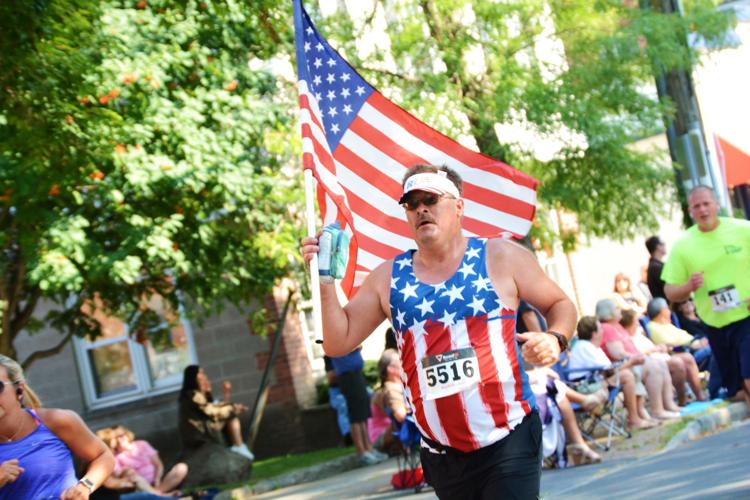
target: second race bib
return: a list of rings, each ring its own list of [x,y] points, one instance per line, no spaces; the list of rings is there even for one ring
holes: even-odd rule
[[[741,303],[738,292],[734,285],[729,285],[729,286],[707,292],[711,302],[712,308],[714,312],[724,312],[735,308],[741,306]]]
[[[477,356],[473,348],[469,347],[425,357],[421,360],[423,377],[426,382],[426,391],[425,398],[431,400],[458,393],[478,383],[480,378]]]

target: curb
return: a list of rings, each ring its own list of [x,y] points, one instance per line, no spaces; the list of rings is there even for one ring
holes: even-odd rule
[[[360,467],[356,455],[349,455],[312,466],[291,471],[291,472],[261,481],[252,486],[246,486],[223,491],[216,496],[216,500],[243,500],[252,498],[253,496],[277,489],[313,481],[323,477],[327,477]]]
[[[691,422],[682,430],[675,435],[667,444],[662,451],[670,451],[688,442],[699,439],[704,435],[735,422],[750,417],[750,411],[746,402],[735,402],[723,408],[701,415]]]

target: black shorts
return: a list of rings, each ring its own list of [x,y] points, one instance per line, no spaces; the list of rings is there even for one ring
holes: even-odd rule
[[[355,423],[366,422],[370,415],[370,400],[364,375],[361,370],[346,372],[336,376],[341,392],[346,399],[349,419],[350,423]]]
[[[720,328],[708,326],[708,337],[711,348],[721,373],[722,385],[726,387],[730,396],[734,395],[737,391],[743,388],[743,379],[750,379],[750,316]]]
[[[542,427],[538,413],[535,409],[505,438],[493,444],[472,452],[465,453],[449,448],[444,454],[433,453],[422,447],[421,458],[426,480],[435,490],[436,495],[441,499],[538,499],[540,491],[542,456]]]

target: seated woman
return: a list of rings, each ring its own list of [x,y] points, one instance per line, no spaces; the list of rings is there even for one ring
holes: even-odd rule
[[[205,372],[197,365],[191,365],[185,368],[182,388],[179,397],[179,430],[183,448],[180,461],[186,463],[190,471],[182,487],[210,484],[221,484],[244,481],[249,477],[253,458],[251,453],[242,441],[240,424],[238,416],[248,409],[244,405],[227,401],[215,402],[211,392],[211,384]],[[231,448],[225,448],[225,432],[232,443]],[[228,396],[228,387],[225,387],[225,400]]]
[[[622,360],[631,357],[642,357],[644,361],[641,366],[640,373],[635,373],[643,381],[648,397],[650,408],[656,413],[655,418],[674,418],[669,413],[665,413],[672,404],[671,400],[665,402],[665,396],[673,382],[668,365],[665,360],[644,355],[637,349],[628,333],[619,322],[621,318],[621,311],[612,300],[606,299],[599,301],[596,306],[597,316],[602,323],[604,333],[602,348],[611,360]]]
[[[164,467],[158,453],[146,440],[136,440],[133,432],[122,426],[117,426],[98,431],[97,435],[106,442],[115,455],[116,465],[112,476],[125,480],[119,489],[125,489],[126,485],[139,491],[143,491],[159,495],[172,495],[180,493],[177,488],[187,475],[188,469],[187,465],[183,463],[178,463],[170,469],[168,473],[164,476]]]
[[[618,273],[615,278],[612,298],[621,310],[626,310],[631,309],[635,311],[640,315],[645,314],[646,302],[640,293],[635,292],[632,288],[630,278],[623,273]]]
[[[571,380],[586,377],[589,373],[585,371],[576,372],[577,369],[596,368],[608,368],[606,381],[608,385],[613,386],[617,381],[619,374],[619,383],[622,389],[629,428],[635,429],[649,428],[655,425],[651,420],[642,416],[639,412],[638,396],[636,390],[636,379],[630,368],[644,362],[643,356],[631,358],[615,368],[605,353],[600,347],[603,335],[602,326],[594,316],[584,316],[579,321],[577,328],[578,341],[574,343],[569,356],[568,366]]]
[[[376,449],[385,452],[395,452],[399,444],[393,434],[395,430],[391,418],[400,423],[404,422],[407,412],[401,378],[401,364],[398,352],[393,349],[385,349],[378,362],[378,367],[381,384],[374,394],[371,401],[371,410],[372,416],[368,421],[368,431],[370,439]]]
[[[667,301],[662,298],[655,298],[648,304],[648,315],[651,320],[648,326],[651,336],[651,340],[657,345],[664,345],[671,349],[681,346],[690,349],[694,354],[687,352],[673,352],[671,356],[679,361],[679,369],[684,370],[686,380],[698,401],[704,401],[704,397],[700,381],[700,376],[696,358],[702,359],[712,354],[706,338],[695,338],[684,330],[677,328],[671,321],[671,313]],[[687,400],[683,383],[682,387],[677,387],[679,404],[683,406]]]
[[[662,406],[662,410],[656,409],[653,401],[651,405],[652,415],[658,418],[666,419],[669,418],[678,418],[680,409],[675,403],[674,398],[674,389],[673,385],[680,383],[684,388],[685,378],[672,379],[672,369],[673,365],[682,363],[678,360],[673,358],[669,355],[666,346],[657,346],[647,337],[643,334],[643,330],[640,325],[633,310],[626,310],[621,313],[620,323],[627,332],[637,349],[643,354],[649,357],[665,363],[669,372],[669,379],[673,382],[664,384],[662,388],[662,396],[659,402]]]
[[[567,451],[569,459],[573,465],[578,465],[601,462],[601,456],[592,450],[585,442],[579,428],[571,402],[579,403],[587,411],[591,411],[606,401],[607,395],[606,391],[585,395],[573,390],[560,381],[557,373],[548,368],[534,368],[526,372],[532,389],[540,406],[550,398],[554,398],[554,403],[558,409],[567,444]],[[554,416],[540,409],[540,416],[543,416],[543,446],[545,456],[550,456],[555,452],[556,445],[555,441],[557,437],[554,432],[548,432]]]

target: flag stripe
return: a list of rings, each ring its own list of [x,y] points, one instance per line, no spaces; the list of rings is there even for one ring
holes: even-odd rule
[[[361,137],[367,137],[370,144],[377,144],[378,149],[402,165],[427,164],[427,160],[402,147],[400,142],[391,139],[374,126],[362,119],[356,117],[349,129]],[[515,198],[498,193],[482,186],[468,182],[464,182],[463,189],[463,197],[470,199],[482,200],[482,204],[492,209],[505,212],[518,217],[531,218],[534,213],[534,206]],[[399,182],[393,189],[391,196],[399,199],[401,186]]]
[[[520,186],[527,187],[530,204],[535,199],[534,192],[538,184],[537,180],[490,157],[470,150],[441,133],[418,120],[402,108],[386,98],[380,93],[376,91],[368,99],[369,103],[377,110],[390,118],[396,123],[409,124],[417,136],[430,136],[437,135],[440,139],[440,148],[445,155],[455,158],[465,166],[479,169],[496,176],[498,168],[503,171],[504,176]]]
[[[515,184],[508,179],[497,174],[470,167],[463,162],[439,149],[444,144],[436,139],[443,136],[436,131],[422,136],[415,136],[405,127],[404,123],[396,121],[389,113],[396,109],[395,105],[384,106],[377,108],[370,104],[377,101],[374,93],[370,100],[365,103],[360,112],[360,117],[370,123],[375,124],[389,135],[398,137],[401,144],[406,146],[416,154],[422,157],[431,164],[442,162],[457,170],[465,181],[477,184],[485,184],[489,182],[497,187],[497,192],[513,197],[531,204],[535,203],[535,194],[534,190],[522,185]]]

